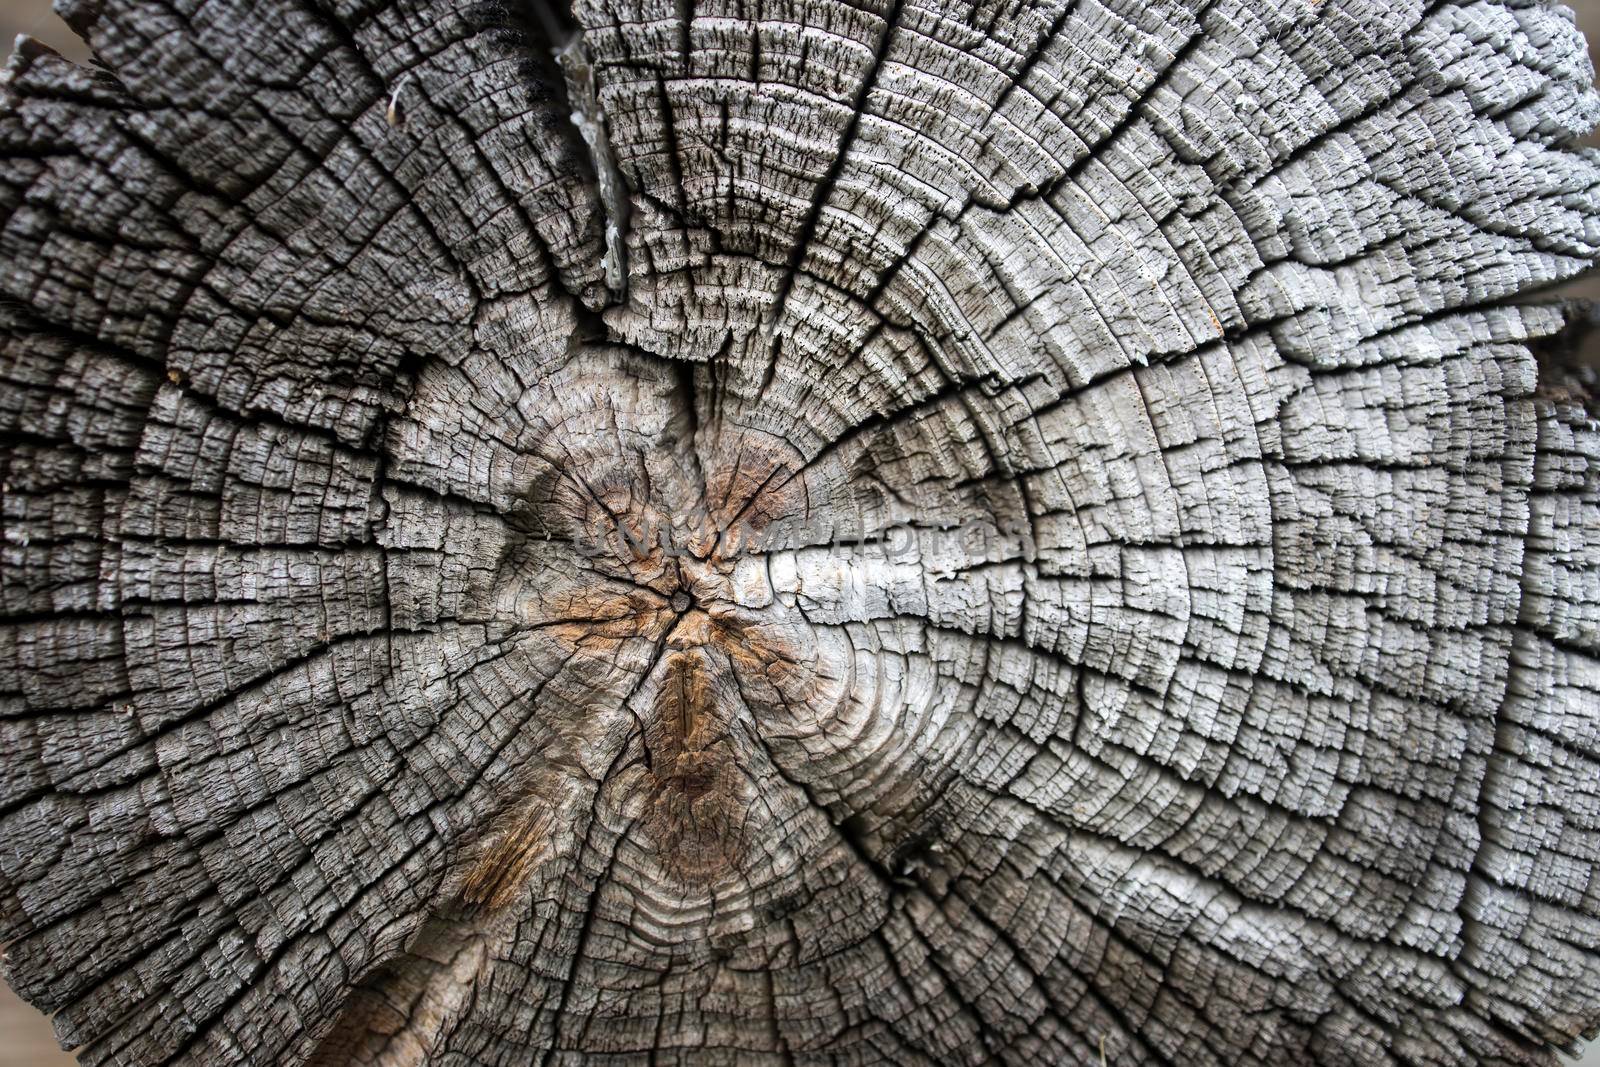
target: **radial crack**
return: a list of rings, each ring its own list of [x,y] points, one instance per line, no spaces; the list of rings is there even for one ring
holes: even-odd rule
[[[606,218],[604,266],[605,284],[615,303],[626,299],[627,273],[625,238],[629,223],[630,207],[625,184],[615,159],[607,131],[606,117],[598,95],[594,68],[584,47],[582,31],[577,29],[569,39],[553,51],[564,76],[568,100],[572,108],[571,119],[585,141]]]

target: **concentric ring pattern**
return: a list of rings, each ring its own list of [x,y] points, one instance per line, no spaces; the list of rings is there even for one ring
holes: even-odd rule
[[[67,0],[99,63],[83,69],[25,42],[0,89],[0,425],[5,437],[0,593],[0,928],[9,979],[93,1065],[1015,1064],[1541,1064],[1600,1018],[1600,435],[1582,373],[1562,368],[1573,312],[1521,296],[1587,268],[1600,252],[1600,154],[1576,147],[1600,113],[1571,13],[1540,3],[1073,0],[581,0],[570,13],[426,2]]]

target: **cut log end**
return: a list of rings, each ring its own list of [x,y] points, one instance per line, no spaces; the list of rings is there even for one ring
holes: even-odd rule
[[[1542,3],[1156,1],[676,3],[290,5],[103,0],[66,6],[98,62],[81,68],[24,42],[0,89],[0,935],[8,978],[88,1065],[818,1064],[1543,1064],[1600,1023],[1600,448],[1594,377],[1569,352],[1589,313],[1538,298],[1600,256],[1600,158],[1576,146],[1600,118],[1585,48],[1565,8]]]

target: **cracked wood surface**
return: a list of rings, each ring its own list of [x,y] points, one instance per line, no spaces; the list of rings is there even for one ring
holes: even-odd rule
[[[1522,295],[1585,270],[1600,254],[1600,154],[1574,147],[1600,114],[1571,14],[1549,4],[1208,0],[579,0],[571,10],[425,2],[64,0],[98,65],[79,68],[25,41],[0,85],[0,422],[5,439],[0,590],[0,920],[6,976],[89,1065],[1098,1064],[1541,1064],[1600,1020],[1600,448],[1592,382],[1566,356],[1584,314]]]

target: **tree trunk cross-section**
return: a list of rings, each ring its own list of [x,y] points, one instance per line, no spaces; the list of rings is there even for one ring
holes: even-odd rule
[[[1600,1021],[1600,430],[1590,381],[1569,356],[1587,312],[1527,298],[1600,257],[1600,153],[1576,147],[1600,113],[1571,13],[1537,0],[578,0],[572,8],[414,0],[57,0],[98,58],[83,68],[23,40],[0,87],[0,430],[5,434],[0,606],[0,915],[6,977],[88,1065],[1221,1065],[1544,1064]]]

